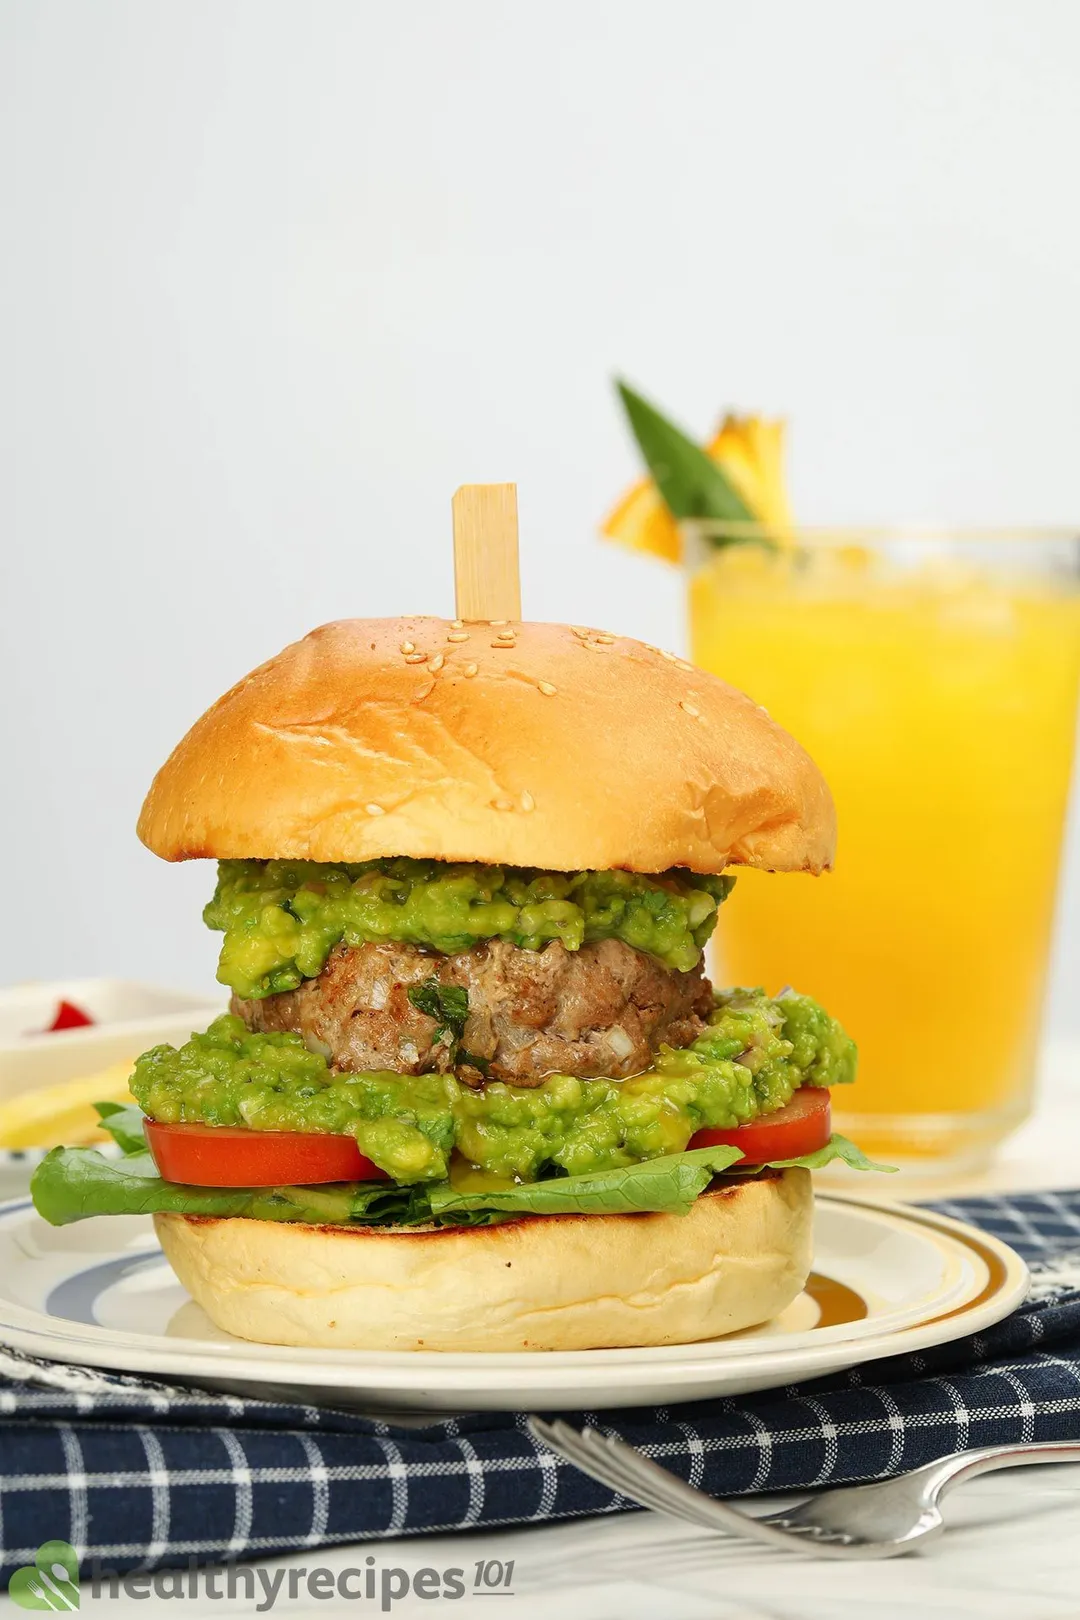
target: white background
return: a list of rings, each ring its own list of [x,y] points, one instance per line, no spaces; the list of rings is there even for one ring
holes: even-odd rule
[[[448,497],[465,480],[519,481],[527,614],[607,624],[673,646],[684,639],[679,577],[598,542],[595,524],[636,467],[608,382],[620,370],[704,436],[725,404],[792,416],[795,508],[809,520],[1066,521],[1080,513],[1080,359],[1077,320],[1080,7],[1067,0],[743,1],[504,0],[2,0],[4,434],[1,978],[110,971],[205,987],[216,950],[198,920],[211,869],[164,867],[136,844],[132,827],[150,775],[189,723],[228,683],[325,618],[451,608]],[[1057,1031],[1080,1030],[1080,829],[1075,815],[1052,1017]]]

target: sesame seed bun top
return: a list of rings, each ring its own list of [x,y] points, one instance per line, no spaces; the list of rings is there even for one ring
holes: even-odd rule
[[[742,864],[782,871],[826,869],[835,854],[835,814],[827,785],[805,751],[752,700],[713,675],[636,640],[575,626],[525,622],[466,622],[416,617],[341,621],[322,626],[245,677],[200,717],[157,774],[138,820],[139,837],[162,858],[277,858],[356,862],[391,854],[567,870],[620,868],[653,873],[676,865],[707,873]]]

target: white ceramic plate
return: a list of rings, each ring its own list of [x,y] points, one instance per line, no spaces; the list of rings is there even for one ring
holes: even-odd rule
[[[56,1361],[110,1368],[252,1395],[394,1411],[587,1408],[674,1403],[777,1386],[975,1333],[1020,1305],[1030,1281],[1023,1261],[1005,1244],[960,1223],[921,1209],[826,1197],[817,1201],[815,1270],[806,1290],[780,1317],[767,1324],[715,1341],[654,1349],[546,1353],[474,1354],[308,1351],[247,1343],[217,1330],[183,1290],[162,1256],[148,1217],[97,1218],[60,1229],[49,1227],[25,1200],[0,1207],[0,1339],[13,1347]]]

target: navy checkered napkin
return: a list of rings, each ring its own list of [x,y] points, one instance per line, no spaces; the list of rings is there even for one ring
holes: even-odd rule
[[[0,1518],[4,1583],[46,1537],[67,1539],[83,1560],[121,1571],[270,1554],[370,1538],[550,1520],[617,1510],[628,1504],[533,1443],[519,1414],[483,1414],[406,1429],[343,1412],[181,1390],[82,1369],[60,1369],[0,1351]],[[1007,1240],[1031,1263],[1037,1286],[1022,1310],[980,1335],[788,1389],[676,1407],[603,1413],[603,1424],[692,1482],[719,1496],[857,1481],[892,1475],[969,1445],[1080,1438],[1080,1191],[963,1200],[937,1206]]]

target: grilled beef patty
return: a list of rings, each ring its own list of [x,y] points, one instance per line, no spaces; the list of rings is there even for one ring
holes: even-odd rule
[[[549,1073],[622,1079],[647,1067],[661,1042],[683,1047],[701,1033],[713,1001],[702,963],[691,972],[677,972],[618,940],[604,940],[571,952],[557,941],[536,952],[494,940],[449,957],[401,943],[367,943],[358,947],[336,946],[321,973],[295,990],[258,1000],[233,999],[233,1008],[253,1031],[297,1031],[338,1070],[388,1069],[407,1074],[452,1070],[464,1081],[478,1086],[486,1078],[535,1087]],[[431,980],[468,991],[468,1017],[459,1043],[440,1031],[439,1021],[413,1004],[408,991]]]

